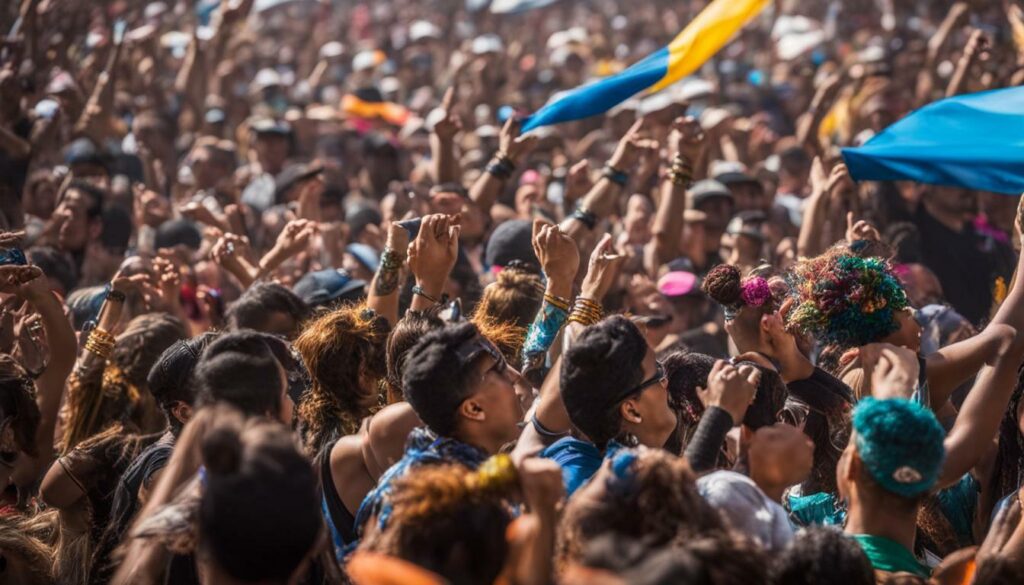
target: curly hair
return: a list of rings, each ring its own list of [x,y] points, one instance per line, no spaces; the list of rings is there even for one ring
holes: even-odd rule
[[[303,395],[298,408],[299,428],[308,453],[315,454],[337,437],[355,433],[364,417],[370,414],[372,409],[366,406],[367,398],[364,383],[370,383],[376,388],[386,375],[385,361],[387,334],[382,319],[362,305],[348,305],[324,314],[308,324],[294,343],[311,377],[311,386]]]
[[[660,450],[641,449],[629,451],[637,456],[631,467],[630,490],[607,489],[601,499],[574,497],[570,499],[561,520],[556,547],[556,566],[563,570],[569,563],[577,563],[582,560],[586,544],[598,536],[608,534],[641,540],[653,548],[682,546],[687,540],[701,536],[723,535],[728,533],[718,512],[705,501],[697,491],[696,477],[686,460]]]
[[[472,319],[477,322],[482,315],[500,322],[513,324],[525,331],[533,321],[543,302],[544,289],[539,276],[525,270],[513,267],[509,267],[497,274],[497,280],[486,287]]]
[[[812,334],[825,343],[845,347],[856,347],[879,341],[900,328],[895,314],[908,307],[907,295],[887,260],[876,257],[861,257],[849,254],[840,248],[822,255],[799,262],[792,268],[788,278],[791,295],[795,302],[787,317],[787,325],[799,331]]]
[[[457,463],[418,467],[396,480],[388,497],[392,505],[392,521],[382,530],[369,535],[360,545],[361,550],[386,554],[408,561],[442,576],[454,584],[493,583],[503,569],[509,551],[505,534],[512,519],[501,498],[501,491],[481,489],[472,480],[477,473]]]

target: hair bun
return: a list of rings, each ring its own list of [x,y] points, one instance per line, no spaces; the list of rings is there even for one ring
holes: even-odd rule
[[[737,267],[725,263],[712,269],[704,279],[701,288],[704,293],[723,306],[734,306],[743,303],[742,294],[741,274]]]
[[[231,428],[221,427],[213,430],[204,440],[202,446],[202,453],[204,464],[208,472],[219,475],[226,475],[235,473],[239,468],[241,461],[243,445],[237,431]]]

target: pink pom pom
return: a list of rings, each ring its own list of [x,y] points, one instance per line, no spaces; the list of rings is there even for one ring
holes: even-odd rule
[[[746,280],[741,286],[741,298],[747,306],[760,307],[766,302],[771,299],[771,291],[767,281],[764,277],[757,276]]]

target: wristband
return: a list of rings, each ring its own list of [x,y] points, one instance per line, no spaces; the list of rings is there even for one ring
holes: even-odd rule
[[[114,302],[122,303],[126,300],[126,296],[124,292],[113,289],[111,284],[108,282],[104,289],[105,293],[105,299],[109,301]]]
[[[542,425],[535,414],[533,414],[530,421],[536,432],[543,437],[554,439],[561,438],[568,435],[568,432],[556,432],[548,429]]]
[[[595,214],[582,207],[578,207],[570,216],[571,219],[577,220],[584,224],[588,229],[593,230],[597,223],[597,218]]]
[[[623,187],[627,185],[629,177],[628,174],[610,165],[605,165],[602,171],[602,176]]]
[[[442,304],[444,301],[444,295],[442,295],[442,299],[435,298],[427,293],[425,291],[419,284],[413,286],[412,290],[412,294],[420,296],[436,304]]]

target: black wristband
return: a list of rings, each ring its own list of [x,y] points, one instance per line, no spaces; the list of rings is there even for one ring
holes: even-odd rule
[[[577,208],[570,216],[571,219],[577,220],[584,224],[588,229],[593,230],[596,226],[597,222],[597,218],[595,214],[583,208]]]
[[[602,171],[602,176],[623,187],[627,185],[629,177],[625,172],[621,171],[610,165],[606,165]]]

